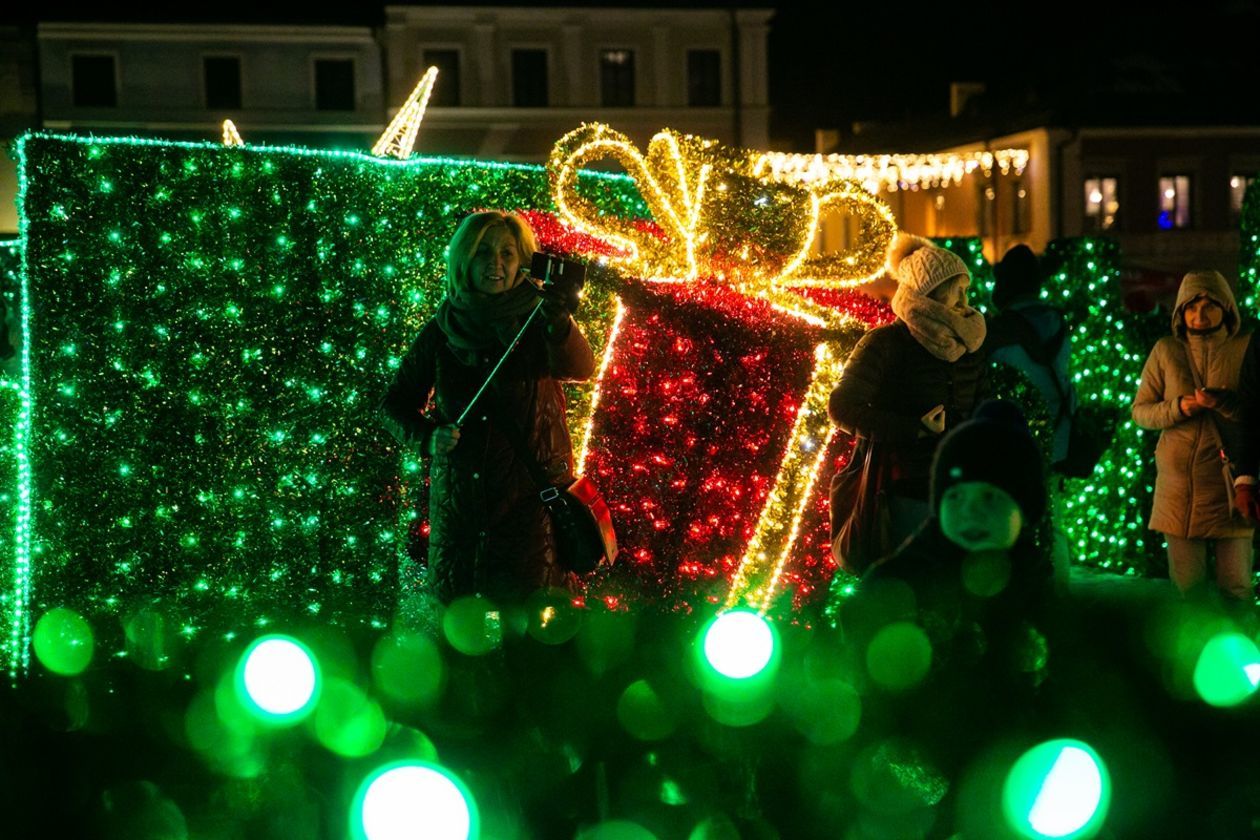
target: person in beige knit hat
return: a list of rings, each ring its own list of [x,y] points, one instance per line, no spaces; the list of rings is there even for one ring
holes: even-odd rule
[[[894,240],[888,254],[887,269],[899,284],[890,304],[898,319],[892,324],[869,331],[856,345],[829,400],[830,419],[843,431],[858,439],[848,465],[834,476],[831,487],[832,552],[840,566],[859,574],[876,559],[891,552],[927,518],[930,468],[938,436],[967,419],[986,393],[987,365],[979,351],[987,333],[983,315],[968,304],[967,295],[971,277],[964,260],[922,238],[903,233]]]

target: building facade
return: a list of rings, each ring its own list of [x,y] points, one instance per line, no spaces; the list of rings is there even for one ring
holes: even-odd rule
[[[1015,244],[1024,243],[1041,253],[1053,238],[1100,234],[1117,239],[1126,265],[1135,271],[1176,277],[1193,268],[1213,268],[1234,279],[1240,254],[1239,221],[1244,193],[1260,172],[1260,126],[1204,126],[1184,127],[1039,127],[940,149],[940,154],[965,154],[988,149],[1021,148],[1029,151],[1029,163],[1021,173],[973,173],[954,186],[884,193],[904,229],[931,237],[977,236],[983,239],[986,258],[996,260]]]
[[[641,144],[663,126],[758,149],[768,145],[767,39],[771,10],[522,8],[385,6],[382,26],[43,22],[28,32],[4,29],[0,58],[0,120],[6,142],[30,128],[188,140],[218,140],[223,119],[232,119],[246,143],[369,150],[429,65],[440,71],[415,149],[418,154],[472,156],[489,159],[542,163],[557,139],[584,121],[606,121]],[[16,162],[9,156],[0,161],[0,236],[16,234]]]
[[[249,138],[262,143],[282,141],[327,145],[329,138],[360,148],[379,132],[385,105],[379,46],[370,27],[172,24],[54,24],[40,24],[37,31],[42,125],[47,129],[104,133],[131,133],[160,137],[216,139],[221,121],[230,117]]]
[[[545,159],[556,139],[583,122],[606,122],[642,144],[663,126],[717,139],[729,144],[765,148],[769,132],[766,43],[771,10],[584,9],[388,6],[381,36],[391,108],[402,102],[429,65],[440,71],[416,148],[423,153],[468,155],[482,158],[538,162]]]

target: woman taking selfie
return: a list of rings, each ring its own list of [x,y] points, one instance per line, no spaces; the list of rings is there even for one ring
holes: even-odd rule
[[[542,291],[526,274],[536,248],[533,232],[522,218],[498,210],[470,214],[461,223],[449,243],[444,300],[412,344],[381,404],[385,424],[398,440],[430,455],[428,579],[432,591],[443,603],[470,593],[501,599],[521,599],[539,587],[568,585],[572,577],[557,565],[552,523],[522,454],[536,460],[552,485],[572,481],[575,469],[561,382],[587,380],[595,370],[592,351],[572,316],[577,296],[564,289]],[[461,426],[456,424],[541,299],[543,306]]]

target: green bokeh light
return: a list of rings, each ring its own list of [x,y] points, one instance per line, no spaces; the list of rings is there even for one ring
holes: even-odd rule
[[[924,630],[911,622],[895,622],[880,629],[868,646],[866,653],[867,670],[873,681],[885,688],[896,691],[907,689],[916,685],[928,674],[932,659],[932,646]]]
[[[771,663],[776,653],[777,641],[771,625],[758,613],[746,610],[733,610],[718,615],[706,628],[703,635],[703,649],[706,662],[718,675],[735,680],[744,680],[761,674]]]
[[[1004,812],[1009,825],[1024,838],[1084,838],[1096,834],[1106,817],[1110,799],[1110,780],[1103,761],[1087,743],[1071,739],[1060,739],[1043,743],[1028,751],[1016,761],[1007,778],[1003,793]]]
[[[528,601],[528,608],[529,621],[527,631],[532,638],[545,644],[554,645],[562,644],[573,638],[581,630],[582,614],[572,603],[572,595],[561,591],[548,591],[544,590],[534,594]]]
[[[373,681],[377,688],[386,698],[402,703],[426,706],[433,704],[440,698],[445,681],[445,666],[438,646],[428,637],[419,633],[398,632],[384,636],[374,646],[371,662]]]
[[[1211,638],[1204,646],[1197,661],[1193,676],[1194,686],[1200,697],[1208,704],[1220,707],[1235,706],[1245,701],[1255,693],[1260,682],[1260,650],[1250,638],[1238,633],[1222,633]]]
[[[445,637],[454,649],[468,656],[481,656],[499,647],[503,638],[503,616],[493,602],[481,596],[467,596],[455,600],[447,607],[442,620],[442,626]]]
[[[461,780],[445,768],[426,761],[404,760],[388,764],[377,769],[364,780],[357,791],[351,811],[351,833],[355,840],[408,840],[419,837],[435,840],[475,840],[480,834],[479,816],[473,797]]]
[[[165,669],[171,664],[173,655],[179,644],[179,638],[171,621],[162,613],[153,609],[143,609],[128,617],[124,623],[125,647],[129,659],[142,669],[156,671]]]
[[[36,657],[51,672],[65,676],[72,676],[82,673],[92,660],[95,644],[92,629],[86,620],[76,612],[67,608],[59,607],[48,611],[40,618],[35,627],[32,640]]]
[[[677,716],[672,709],[664,703],[655,689],[646,680],[639,680],[626,687],[618,701],[616,711],[618,719],[624,729],[635,738],[644,741],[655,741],[670,736],[677,726]]]
[[[332,752],[347,758],[357,758],[369,755],[377,750],[385,739],[387,721],[379,704],[367,696],[358,686],[346,680],[331,678],[324,685],[313,719],[315,733],[319,742]]]
[[[269,723],[286,724],[297,722],[310,713],[319,699],[321,680],[318,663],[308,647],[292,637],[275,634],[262,637],[253,642],[241,656],[236,673],[237,694],[245,708],[259,719]]]

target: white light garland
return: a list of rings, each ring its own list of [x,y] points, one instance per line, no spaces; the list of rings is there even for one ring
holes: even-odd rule
[[[813,185],[838,180],[858,181],[870,192],[955,186],[966,176],[979,169],[988,178],[995,168],[1003,175],[1010,173],[1021,174],[1028,163],[1030,153],[1025,149],[1001,149],[962,153],[939,154],[813,155],[772,152],[761,153],[754,165],[754,174],[784,183]]]

